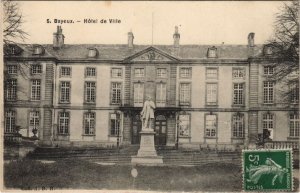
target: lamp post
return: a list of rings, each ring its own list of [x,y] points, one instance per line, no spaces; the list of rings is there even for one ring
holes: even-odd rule
[[[176,144],[175,145],[177,150],[178,150],[179,142],[179,134],[178,136],[179,128],[179,115],[175,116],[177,117],[176,120],[177,121],[176,126]]]
[[[117,147],[119,153],[120,138],[119,140],[120,136],[120,119],[119,115],[117,111],[115,111],[116,116],[116,120],[118,124],[117,135]]]

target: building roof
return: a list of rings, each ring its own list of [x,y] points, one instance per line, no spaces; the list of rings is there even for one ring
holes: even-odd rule
[[[217,49],[217,54],[219,59],[247,59],[249,55],[249,50],[247,45],[223,45],[225,44],[217,45],[180,45],[178,55],[174,55],[174,49],[173,45],[136,45],[135,44],[133,48],[129,48],[127,44],[65,44],[62,48],[58,49],[53,48],[53,44],[46,44],[42,45],[45,49],[44,54],[40,55],[32,55],[33,45],[25,44],[18,45],[24,50],[18,57],[36,57],[40,58],[47,57],[54,57],[59,60],[88,59],[88,48],[96,48],[99,53],[96,59],[103,60],[123,60],[144,50],[150,47],[153,47],[169,55],[179,59],[207,59],[207,54],[208,48],[215,46]],[[253,47],[253,56],[257,56],[261,55],[263,46],[261,45],[257,45]]]

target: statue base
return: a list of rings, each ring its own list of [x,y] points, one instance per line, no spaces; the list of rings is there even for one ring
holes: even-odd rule
[[[155,149],[154,141],[154,137],[155,133],[152,129],[146,128],[147,129],[143,129],[140,133],[141,137],[140,148],[138,151],[138,152],[137,156],[132,156],[131,164],[152,165],[158,165],[163,164],[162,156],[158,156]]]

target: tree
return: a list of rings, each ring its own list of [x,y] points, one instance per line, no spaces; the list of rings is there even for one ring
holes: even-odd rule
[[[281,7],[279,11],[276,15],[274,29],[274,38],[269,44],[272,48],[272,50],[276,67],[272,78],[277,82],[283,82],[287,83],[290,89],[283,89],[282,94],[284,100],[289,100],[294,97],[295,93],[299,92],[299,20],[299,1],[295,0],[294,1],[286,3]]]
[[[4,0],[2,1],[3,5],[3,35],[4,55],[6,56],[10,54],[10,50],[13,48],[19,48],[15,46],[20,42],[22,42],[27,38],[28,34],[23,30],[22,26],[24,22],[24,20],[22,14],[20,13],[19,4],[10,0]],[[16,77],[13,77],[8,73],[6,68],[4,68],[4,91],[5,99],[6,97],[6,92],[14,87],[14,85],[10,79],[14,78]],[[28,64],[25,64],[27,63],[21,61],[17,66],[18,71],[22,77],[27,78],[26,70],[27,72],[28,70]],[[21,127],[16,125],[15,129],[16,133],[16,135],[20,135],[18,133]],[[24,92],[21,88],[17,88],[17,92]],[[4,63],[6,64],[7,62],[6,57],[4,57]]]
[[[22,23],[23,25],[24,21],[22,14],[20,12],[19,6],[17,2],[14,2],[10,0],[4,0],[3,3],[3,11],[4,15],[3,22],[3,37],[4,45],[17,43],[15,42],[20,41],[24,41],[28,35],[22,28]]]
[[[22,29],[22,26],[24,22],[24,19],[20,11],[19,4],[10,0],[4,0],[2,1],[3,5],[3,11],[4,15],[3,22],[3,38],[4,52],[5,56],[10,54],[10,49],[15,48],[15,44],[16,46],[21,40],[22,42],[26,39],[29,34]],[[23,68],[28,68],[27,64],[23,62],[22,62],[17,66],[18,70],[22,76],[27,78],[27,76],[25,72],[27,70]],[[4,80],[10,79],[11,78],[7,71],[4,71]],[[3,61],[6,61],[5,57]],[[17,53],[18,49],[16,49]],[[7,86],[6,83],[5,86]]]

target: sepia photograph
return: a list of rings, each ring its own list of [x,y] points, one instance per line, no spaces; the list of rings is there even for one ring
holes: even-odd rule
[[[1,122],[3,146],[1,168],[2,173],[1,192],[21,191],[45,191],[82,190],[108,192],[258,192],[299,192],[299,1],[293,1],[73,1],[21,1],[1,0],[2,14],[2,83]]]

